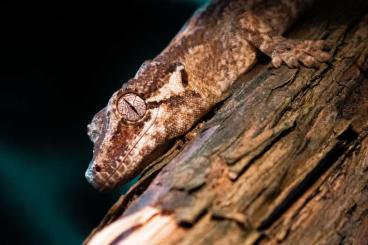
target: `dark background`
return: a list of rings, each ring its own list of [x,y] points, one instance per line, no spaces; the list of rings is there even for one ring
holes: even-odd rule
[[[99,222],[109,208],[126,187],[109,194],[101,194],[90,187],[84,178],[84,172],[92,156],[92,145],[86,135],[86,126],[97,111],[104,107],[112,93],[133,76],[143,61],[152,58],[162,50],[202,1],[151,0],[153,1],[123,0],[117,5],[108,1],[88,2],[58,1],[0,2],[0,9],[0,87],[0,191],[1,244],[79,244]]]

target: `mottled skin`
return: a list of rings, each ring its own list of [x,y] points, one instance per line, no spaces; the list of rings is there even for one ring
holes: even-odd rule
[[[290,67],[296,67],[301,64],[308,67],[314,67],[329,59],[329,54],[323,51],[324,41],[308,41],[287,39],[281,36],[312,2],[305,0],[224,0],[213,2],[195,14],[161,54],[151,61],[145,62],[134,77],[130,80],[110,98],[108,105],[96,115],[89,126],[89,134],[94,144],[94,155],[86,174],[87,180],[99,190],[111,189],[135,177],[161,150],[164,145],[172,139],[184,134],[207,112],[220,100],[223,94],[240,75],[253,67],[257,60],[257,52],[261,51],[271,57],[273,66],[278,67],[283,63]]]

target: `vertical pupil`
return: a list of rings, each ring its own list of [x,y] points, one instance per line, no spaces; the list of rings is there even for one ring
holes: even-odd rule
[[[132,93],[129,93],[122,96],[119,101],[119,108],[121,115],[122,113],[123,118],[129,121],[136,121],[142,118],[144,115],[146,111],[146,107],[145,103],[142,98]]]
[[[125,101],[132,111],[133,110],[136,114],[140,114],[139,113],[135,107],[134,108],[135,105],[130,103],[129,101],[125,100]]]

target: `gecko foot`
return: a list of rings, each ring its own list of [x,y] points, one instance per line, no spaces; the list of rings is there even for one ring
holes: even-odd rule
[[[323,40],[300,40],[288,39],[281,37],[274,40],[275,44],[273,50],[271,54],[272,61],[272,65],[277,68],[281,66],[284,62],[289,68],[296,68],[302,64],[307,67],[319,67],[320,63],[328,61],[332,57],[329,53],[325,51],[328,47],[327,41]]]

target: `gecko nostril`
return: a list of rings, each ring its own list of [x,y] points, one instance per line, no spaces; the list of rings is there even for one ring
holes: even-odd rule
[[[95,171],[98,172],[102,171],[101,170],[101,167],[98,165],[95,166]]]

